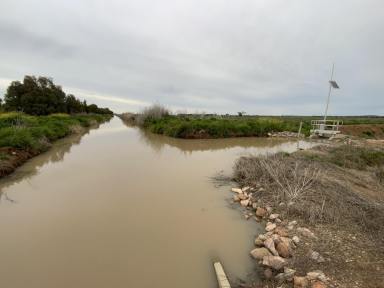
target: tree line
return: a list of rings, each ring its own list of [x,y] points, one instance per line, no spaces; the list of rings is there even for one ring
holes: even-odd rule
[[[65,94],[62,89],[61,86],[54,84],[52,78],[45,77],[25,76],[23,82],[17,81],[13,81],[8,87],[4,96],[4,100],[0,99],[0,110],[9,111],[18,111],[33,115],[46,115],[54,113],[66,113],[70,114],[83,113],[108,114],[114,114],[109,108],[101,108],[94,104],[88,105],[86,101],[81,101],[72,94]]]

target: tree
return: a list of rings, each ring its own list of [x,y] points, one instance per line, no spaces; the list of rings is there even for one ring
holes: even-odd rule
[[[66,112],[65,99],[65,94],[62,90],[61,87],[54,84],[51,78],[43,77],[25,76],[23,82],[15,81],[10,84],[5,95],[5,109],[8,111],[21,111],[28,114],[39,115],[44,115],[61,112]]]
[[[109,114],[113,114],[113,112],[107,108],[99,108],[96,104],[87,105],[86,101],[82,102],[73,95],[72,94],[66,95],[62,90],[61,86],[54,84],[52,78],[45,77],[25,76],[22,83],[19,81],[13,81],[7,89],[4,99],[5,100],[4,107],[6,111],[19,111],[34,115],[47,115],[53,113],[67,113],[71,114],[76,113],[86,113]]]
[[[69,114],[79,113],[86,112],[83,105],[80,100],[75,97],[74,95],[70,94],[65,97],[66,111]]]

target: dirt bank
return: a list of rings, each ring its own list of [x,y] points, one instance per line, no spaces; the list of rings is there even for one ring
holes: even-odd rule
[[[359,125],[345,125],[341,127],[341,133],[348,135],[359,137],[377,139],[384,139],[384,124],[361,124]]]
[[[1,147],[0,150],[0,178],[7,175],[11,174],[16,168],[20,166],[24,163],[29,159],[39,154],[39,151],[29,150],[23,150],[17,149],[10,147]]]
[[[244,207],[245,218],[266,222],[266,232],[255,239],[255,248],[250,255],[264,267],[264,282],[255,284],[249,283],[240,285],[243,287],[343,287],[384,287],[384,224],[384,147],[380,141],[368,145],[364,140],[348,145],[336,143],[290,154],[281,154],[264,157],[244,157],[238,160],[234,169],[234,177],[242,189],[234,189],[234,200]]]
[[[52,143],[45,139],[45,142],[41,149],[35,149],[29,148],[23,149],[11,147],[0,147],[0,178],[8,175],[12,173],[19,167],[27,161],[32,158],[46,151],[51,147]],[[79,126],[75,126],[71,127],[71,134],[67,135],[67,136],[75,134],[80,134],[80,135],[84,134],[91,129],[95,129],[99,127],[99,123],[93,122],[90,127],[86,128]]]

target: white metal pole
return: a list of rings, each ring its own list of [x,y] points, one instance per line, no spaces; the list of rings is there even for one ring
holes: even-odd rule
[[[327,99],[326,107],[324,117],[324,125],[326,124],[327,116],[329,105],[331,92],[332,88],[332,84],[330,82],[329,85],[329,91]],[[333,79],[334,69],[334,64],[333,62],[332,68],[330,81],[334,80]]]

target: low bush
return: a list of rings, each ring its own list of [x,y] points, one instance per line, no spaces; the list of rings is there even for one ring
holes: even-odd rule
[[[268,118],[243,118],[228,119],[224,118],[188,118],[170,115],[165,115],[158,118],[150,118],[145,121],[144,127],[149,129],[152,133],[162,134],[173,137],[182,138],[217,138],[238,137],[261,136],[267,136],[267,133],[285,131],[298,131],[298,123],[286,122],[278,119]]]
[[[150,107],[146,108],[139,114],[137,116],[135,119],[137,125],[141,126],[145,126],[148,122],[155,121],[161,119],[170,115],[170,111],[161,105],[155,104]]]
[[[31,116],[21,113],[12,112],[0,114],[0,147],[12,147],[22,149],[29,149],[44,150],[46,147],[47,140],[50,142],[66,136],[73,131],[72,127],[77,126],[87,127],[96,122],[101,122],[111,117],[112,116],[106,115],[87,114],[81,115],[53,114],[46,116]]]
[[[360,229],[379,235],[384,233],[384,226],[378,223],[384,222],[384,202],[371,197],[365,193],[365,187],[380,193],[382,192],[381,185],[377,185],[384,177],[383,167],[384,155],[375,149],[363,148],[351,150],[350,146],[344,146],[326,151],[321,151],[322,158],[312,157],[303,157],[303,153],[295,153],[287,156],[282,154],[256,157],[242,157],[236,163],[234,169],[234,180],[243,186],[263,187],[264,189],[255,195],[256,199],[262,201],[265,205],[284,207],[286,216],[294,216],[312,224],[321,223],[329,223],[348,226],[354,225]],[[353,161],[357,161],[358,165],[352,165],[357,170],[363,165],[376,167],[369,172],[376,177],[378,183],[373,183],[371,179],[359,178],[359,185],[349,185],[356,181],[356,170],[350,171],[343,167],[351,167]],[[342,151],[346,151],[346,161],[342,161],[341,168],[334,164],[334,155],[343,155]],[[284,205],[280,206],[282,201]]]

